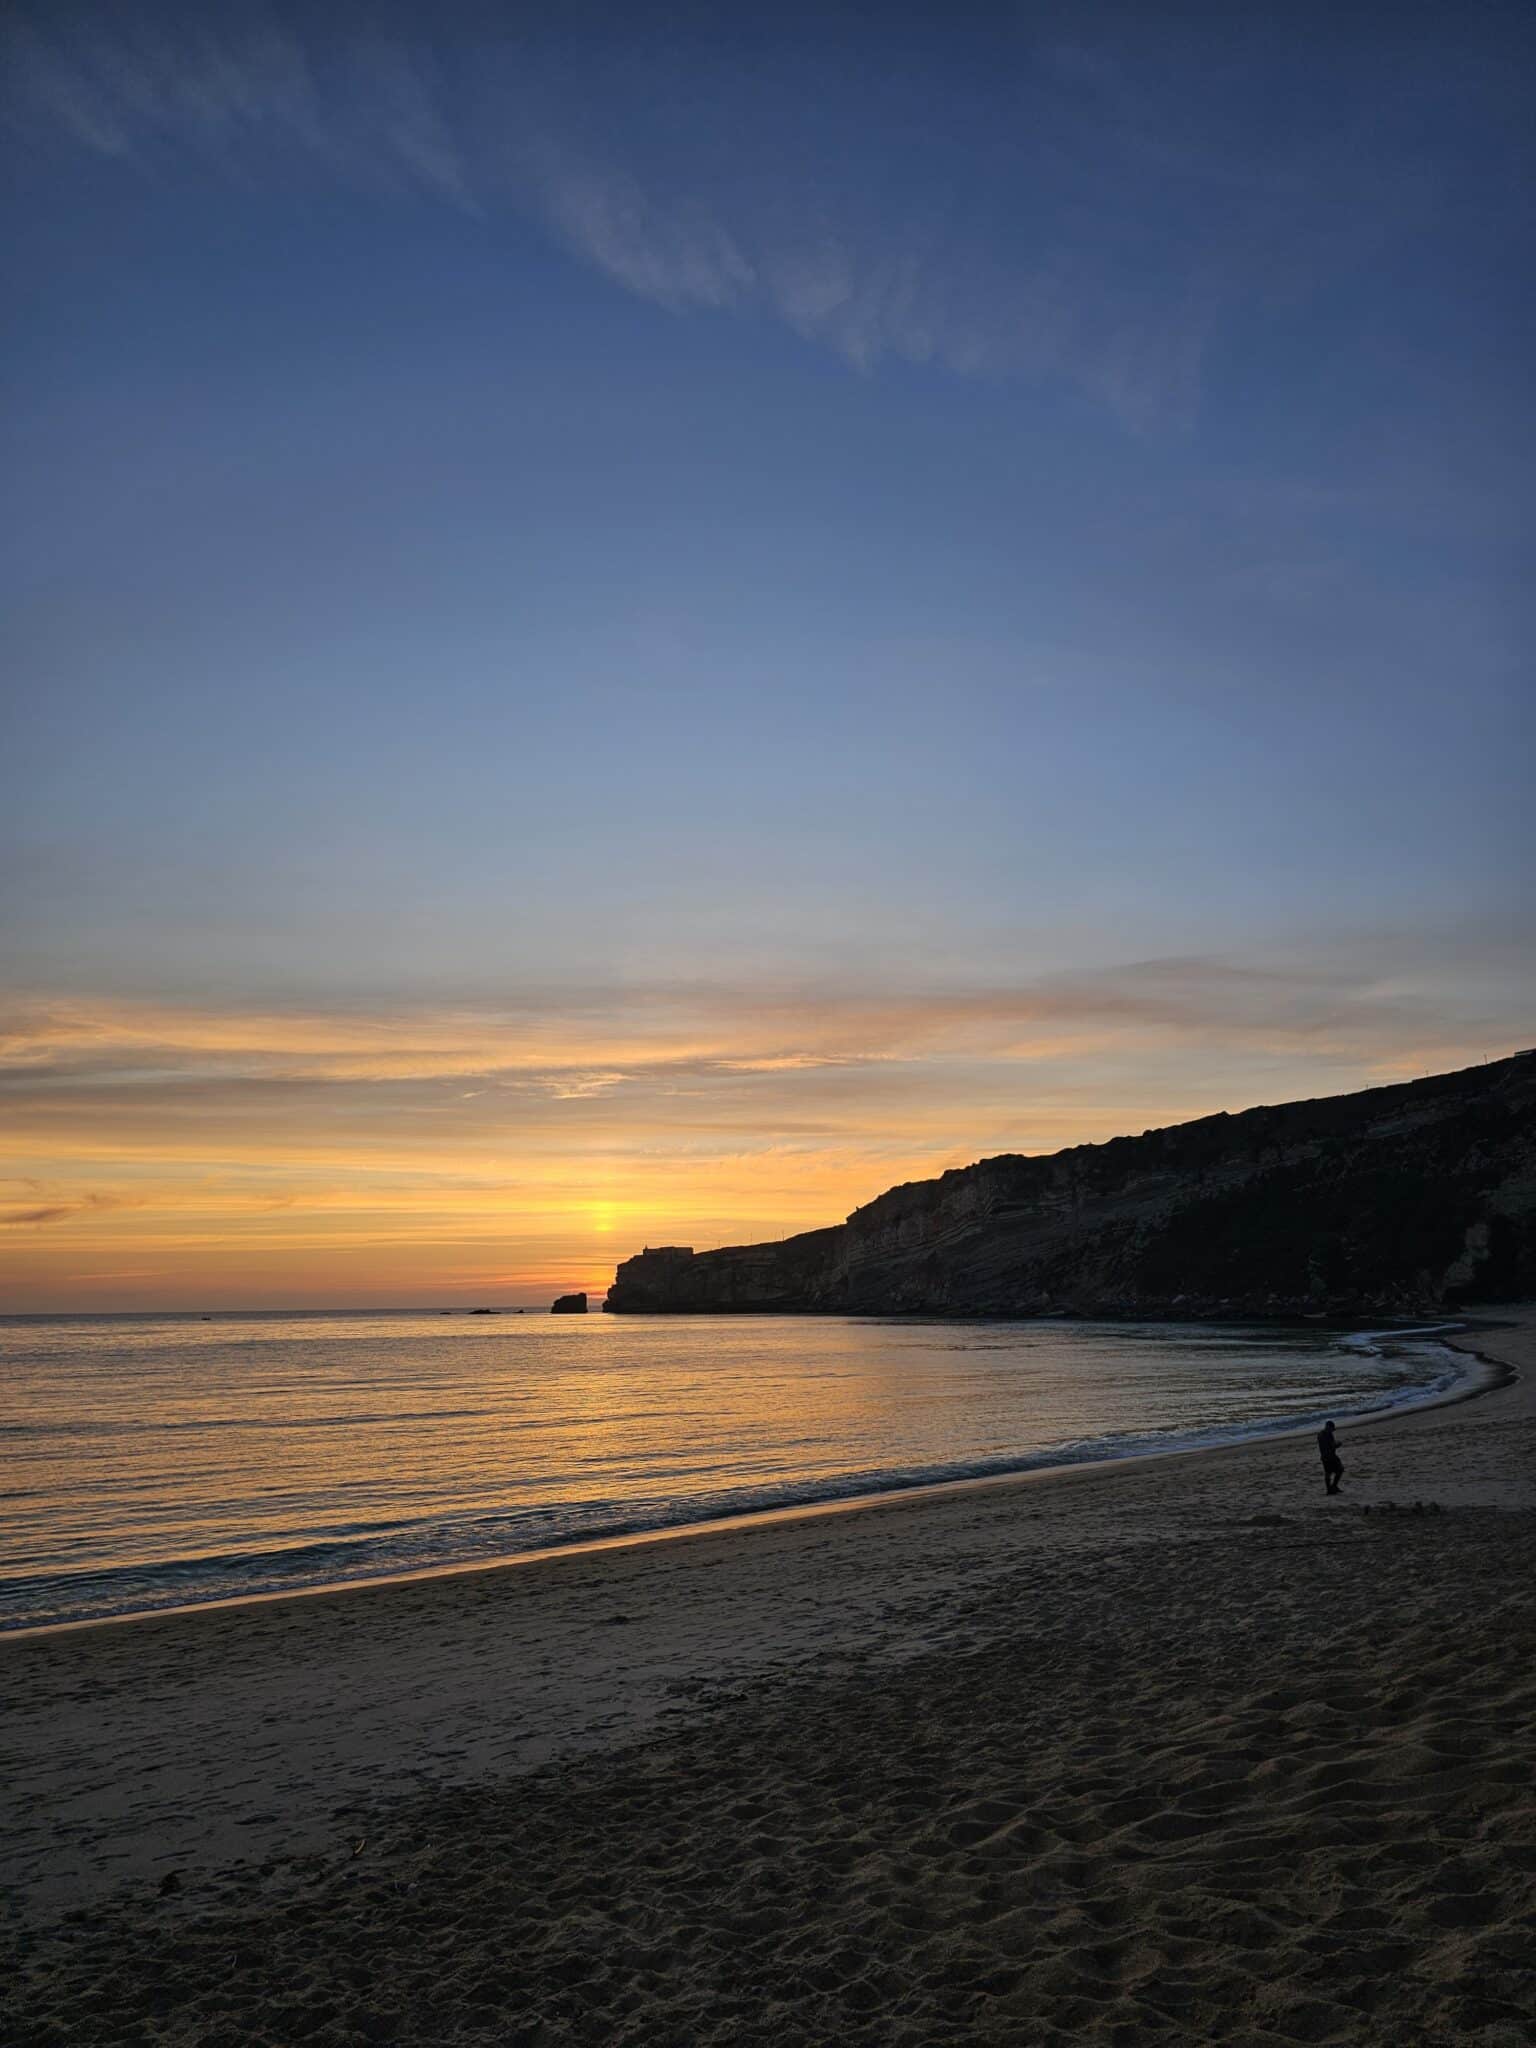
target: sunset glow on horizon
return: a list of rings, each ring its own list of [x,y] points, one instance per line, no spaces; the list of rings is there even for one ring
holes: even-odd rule
[[[1515,1049],[1442,995],[1442,1007],[1325,975],[1291,982],[1292,1016],[1277,1018],[1271,977],[1188,961],[1024,989],[839,1002],[827,996],[734,1005],[632,993],[608,998],[609,1032],[552,998],[518,1012],[427,1008],[265,1011],[72,999],[15,1008],[8,1022],[0,1162],[0,1306],[6,1309],[539,1305],[573,1287],[601,1296],[617,1262],[649,1242],[740,1243],[833,1223],[892,1185],[1002,1150],[1049,1151],[1262,1100],[1348,1089]]]

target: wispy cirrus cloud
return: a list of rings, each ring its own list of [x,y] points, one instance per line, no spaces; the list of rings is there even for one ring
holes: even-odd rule
[[[528,216],[577,258],[629,293],[674,313],[771,319],[864,372],[891,360],[966,377],[1060,380],[1141,430],[1192,419],[1211,340],[1233,310],[1348,262],[1361,241],[1401,232],[1430,200],[1408,154],[1322,135],[1276,140],[1191,111],[1242,94],[1241,63],[1196,39],[1174,63],[1130,39],[1067,35],[1045,14],[1033,35],[1004,37],[988,85],[905,72],[878,42],[852,67],[823,63],[813,29],[757,76],[722,61],[728,34],[637,43],[627,58],[616,27],[604,62],[555,16],[500,23],[450,7],[430,26],[376,9],[318,17],[294,7],[238,4],[214,10],[19,7],[5,29],[4,119],[34,147],[64,144],[166,178],[194,166],[239,184],[284,187],[318,176],[373,190],[402,189],[474,214]]]
[[[580,163],[546,139],[531,150],[536,198],[548,221],[575,252],[629,290],[671,310],[738,308],[756,295],[760,287],[759,273],[729,232],[701,203],[660,204],[649,197],[633,175]]]
[[[430,50],[417,39],[378,30],[361,18],[342,38],[326,43],[274,8],[235,5],[212,15],[82,10],[14,11],[4,31],[7,84],[3,102],[7,124],[32,144],[63,138],[90,152],[164,175],[191,161],[241,184],[282,181],[295,156],[355,185],[411,187],[458,206],[475,209],[466,159],[452,132],[452,119]]]
[[[1188,419],[1196,406],[1202,361],[1230,287],[1209,264],[1177,280],[1167,296],[1160,283],[1134,283],[1097,268],[1090,254],[1044,238],[999,241],[991,218],[970,221],[960,200],[941,208],[921,194],[877,221],[793,176],[772,205],[728,188],[706,200],[544,135],[528,147],[533,207],[576,256],[629,291],[675,313],[697,310],[770,318],[865,373],[890,360],[975,379],[1065,379],[1138,428]]]

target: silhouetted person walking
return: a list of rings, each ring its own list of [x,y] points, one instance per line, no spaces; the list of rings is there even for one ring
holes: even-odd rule
[[[1338,1454],[1334,1423],[1330,1419],[1316,1437],[1323,1466],[1327,1494],[1332,1495],[1339,1491],[1344,1469],[1343,1463]]]

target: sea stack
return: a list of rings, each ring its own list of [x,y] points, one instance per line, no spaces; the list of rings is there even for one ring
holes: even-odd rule
[[[560,1296],[553,1302],[551,1313],[558,1314],[584,1314],[588,1312],[588,1295],[583,1291]]]

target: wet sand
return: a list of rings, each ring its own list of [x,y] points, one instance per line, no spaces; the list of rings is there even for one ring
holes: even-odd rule
[[[1523,2048],[1536,2024],[1536,1313],[1509,1313],[1467,1340],[1524,1375],[1481,1400],[1341,1432],[1346,1491],[1328,1501],[1309,1439],[1102,1468],[476,1573],[0,1642],[6,1713],[5,1885],[21,2041],[795,2042],[1467,2042]]]

